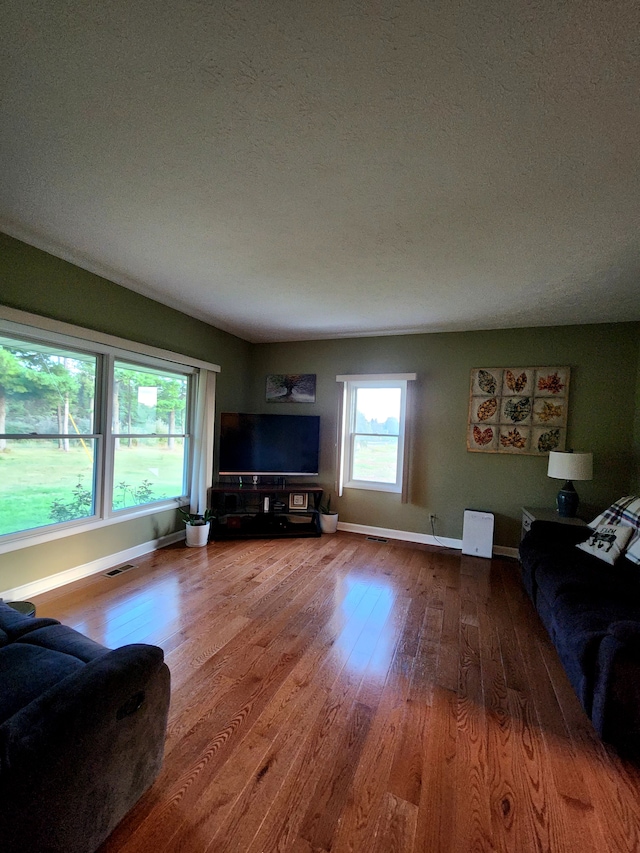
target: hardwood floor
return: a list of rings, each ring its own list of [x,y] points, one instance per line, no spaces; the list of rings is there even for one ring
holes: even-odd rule
[[[482,560],[439,549],[369,541],[363,537],[341,533],[316,539],[225,542],[194,550],[177,545],[136,561],[137,567],[112,579],[98,575],[35,599],[39,615],[54,616],[108,646],[145,641],[163,646],[172,675],[172,698],[164,767],[158,780],[102,847],[100,853],[258,853],[265,851],[400,853],[448,851],[546,851],[590,853],[640,851],[640,771],[600,744],[570,687],[554,651],[520,585],[517,563],[507,560]]]

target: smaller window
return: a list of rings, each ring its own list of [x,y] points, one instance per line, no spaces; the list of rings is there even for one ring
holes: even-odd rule
[[[415,375],[403,375],[399,377],[338,377],[344,384],[341,481],[345,488],[369,489],[398,493],[402,492],[406,415],[407,381]]]

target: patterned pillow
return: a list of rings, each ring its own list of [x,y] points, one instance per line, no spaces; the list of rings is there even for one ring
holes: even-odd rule
[[[622,555],[624,548],[632,534],[632,530],[629,526],[617,525],[599,525],[593,531],[590,537],[585,541],[576,545],[579,548],[611,565]]]
[[[620,525],[632,528],[632,535],[626,550],[625,556],[632,562],[640,565],[640,496],[628,496],[622,498],[614,503],[589,524],[592,529],[604,524]]]

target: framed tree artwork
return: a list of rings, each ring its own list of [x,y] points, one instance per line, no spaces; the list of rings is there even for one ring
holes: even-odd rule
[[[266,377],[266,400],[270,402],[315,403],[316,399],[316,374],[273,374]]]

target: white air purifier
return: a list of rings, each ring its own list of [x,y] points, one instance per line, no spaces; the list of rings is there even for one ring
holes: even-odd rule
[[[494,525],[494,517],[493,513],[478,510],[466,509],[464,513],[462,549],[462,553],[467,555],[488,558],[492,558]]]

